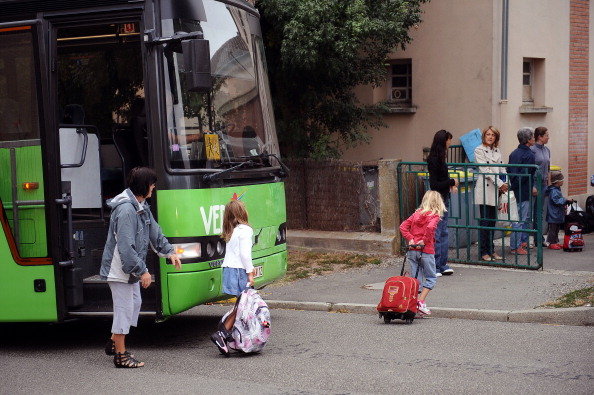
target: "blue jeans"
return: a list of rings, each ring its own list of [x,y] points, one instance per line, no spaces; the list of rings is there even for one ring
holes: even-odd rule
[[[520,247],[522,243],[528,243],[528,233],[515,231],[519,229],[527,229],[533,224],[530,217],[533,210],[532,204],[534,200],[530,199],[529,200],[518,202],[518,214],[519,222],[512,222],[512,232],[510,240],[510,246],[513,251]]]
[[[435,233],[435,256],[436,272],[441,273],[450,268],[447,264],[448,252],[448,228],[449,212],[450,211],[445,211],[443,216],[440,220],[437,226]],[[449,196],[444,202],[445,206],[449,210]]]
[[[436,268],[434,255],[422,252],[418,250],[409,250],[407,255],[411,271],[411,276],[417,275],[417,268],[420,264],[417,279],[422,287],[432,290],[436,283]],[[423,282],[423,276],[425,279]]]

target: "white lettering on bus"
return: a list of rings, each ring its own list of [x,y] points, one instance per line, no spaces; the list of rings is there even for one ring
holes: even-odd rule
[[[212,233],[218,234],[222,233],[222,225],[225,208],[225,205],[217,205],[213,206],[210,206],[208,210],[208,216],[206,213],[205,207],[201,205],[200,210],[206,234],[211,234],[211,225],[213,228]]]

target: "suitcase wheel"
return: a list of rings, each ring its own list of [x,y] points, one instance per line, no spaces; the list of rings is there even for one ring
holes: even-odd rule
[[[384,323],[388,324],[392,321],[391,320],[387,315],[385,316],[384,317]]]
[[[414,319],[414,317],[410,317],[412,318],[406,318],[405,320],[406,324],[410,325],[411,324],[413,323]]]

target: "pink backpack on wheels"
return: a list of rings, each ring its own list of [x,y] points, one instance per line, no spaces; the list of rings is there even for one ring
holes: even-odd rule
[[[251,288],[243,291],[238,298],[236,318],[231,334],[234,340],[227,343],[229,348],[247,353],[252,353],[261,351],[266,344],[270,335],[270,313],[267,305],[256,290]],[[226,318],[234,310],[232,310],[223,315],[222,322],[224,322]]]

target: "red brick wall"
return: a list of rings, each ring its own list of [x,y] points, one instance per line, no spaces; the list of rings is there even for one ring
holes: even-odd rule
[[[589,54],[589,0],[570,0],[570,45],[569,88],[569,115],[568,138],[568,195],[572,196],[587,193],[588,177],[587,173],[588,165],[587,161],[588,143],[588,108]]]

